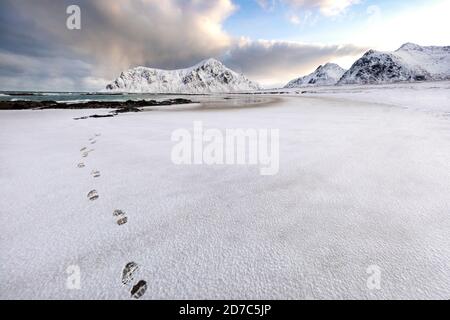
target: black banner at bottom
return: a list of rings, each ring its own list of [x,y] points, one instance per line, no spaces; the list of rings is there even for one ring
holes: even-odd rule
[[[442,307],[447,308],[449,305],[448,301],[435,302],[415,301],[256,301],[247,300],[243,301],[28,301],[3,301],[0,305],[4,311],[10,307],[16,316],[25,311],[39,312],[41,308],[46,314],[50,310],[56,310],[55,307],[62,307],[63,313],[58,312],[60,319],[66,312],[71,318],[80,317],[84,318],[98,315],[103,317],[110,312],[116,317],[124,317],[128,319],[133,313],[139,313],[139,319],[231,319],[289,319],[293,318],[329,316],[356,316],[360,319],[367,317],[383,317],[394,315],[392,310],[386,311],[387,308],[400,307],[397,311],[403,316],[408,313],[416,315],[430,315],[426,306],[432,304],[432,310],[437,311],[436,307]],[[30,308],[23,307],[30,304]]]

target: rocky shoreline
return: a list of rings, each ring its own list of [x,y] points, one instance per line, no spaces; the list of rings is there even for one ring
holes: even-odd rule
[[[67,103],[52,101],[0,101],[0,110],[35,110],[58,109],[65,109],[69,110],[80,109],[115,109],[114,113],[137,112],[141,111],[140,108],[152,106],[164,106],[195,103],[192,101],[187,99],[177,98],[175,99],[170,99],[161,101],[151,100],[141,100],[135,101],[131,100],[125,101],[90,101],[82,103]]]

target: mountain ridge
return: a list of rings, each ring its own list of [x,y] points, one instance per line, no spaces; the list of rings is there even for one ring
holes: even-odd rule
[[[234,92],[258,90],[262,88],[256,83],[248,79],[242,74],[240,74],[228,68],[221,62],[212,58],[208,58],[188,68],[173,70],[166,70],[139,66],[128,70],[124,72],[115,80],[106,86],[106,90],[110,91],[119,92],[148,93],[183,93],[194,94]]]
[[[429,81],[450,80],[450,46],[422,46],[412,43],[405,43],[398,50],[391,52],[385,52],[373,50],[367,51],[361,58],[357,60],[338,82],[337,85],[350,84],[378,84],[411,81]]]
[[[348,71],[336,64],[328,63],[321,65],[312,73],[289,82],[284,88],[297,88],[313,86],[325,86],[355,84],[381,84],[401,82],[429,81],[450,80],[450,46],[422,46],[408,42],[393,52],[387,52],[372,50],[365,52],[363,56],[355,61]],[[259,85],[240,74],[228,68],[221,62],[213,58],[208,58],[186,69],[166,70],[139,66],[125,71],[115,80],[106,86],[106,90],[112,92],[151,93],[170,93],[193,94],[223,93],[256,91],[262,89]]]

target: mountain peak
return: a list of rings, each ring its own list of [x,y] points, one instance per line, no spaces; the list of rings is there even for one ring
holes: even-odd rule
[[[333,63],[326,63],[325,65],[321,65],[312,73],[306,76],[295,79],[288,83],[284,88],[293,88],[309,86],[324,86],[333,85],[337,83],[337,82],[346,71],[338,65]]]
[[[208,66],[217,66],[224,67],[223,63],[218,60],[214,58],[209,58],[202,61],[196,65],[195,66],[195,67]]]
[[[332,63],[327,63],[324,65],[322,65],[318,68],[323,69],[330,69],[341,68],[338,64]]]
[[[421,46],[413,43],[408,42],[408,43],[403,44],[397,51],[404,50],[421,50],[422,48]]]

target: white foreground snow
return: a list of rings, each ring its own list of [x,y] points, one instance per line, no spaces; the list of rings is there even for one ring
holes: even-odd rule
[[[122,268],[129,262],[135,261],[143,268],[137,278],[149,282],[145,299],[324,299],[364,298],[450,299],[450,125],[447,83],[436,83],[433,88],[389,88],[354,89],[281,98],[274,104],[258,108],[204,111],[175,108],[107,118],[73,121],[73,117],[92,114],[93,110],[0,111],[0,288],[0,298],[129,299],[128,289],[121,285]],[[233,166],[174,166],[170,159],[172,129],[190,128],[197,119],[209,128],[280,128],[280,174],[270,177],[259,175],[259,167]],[[382,269],[381,290],[369,290],[366,284],[368,267],[373,265]],[[77,264],[81,270],[81,290],[68,290],[66,268]],[[125,210],[128,224],[118,227],[112,214],[115,209]],[[427,91],[433,98],[428,106],[441,105],[433,112],[422,112],[427,103],[421,99]],[[95,188],[101,197],[91,203],[85,195]],[[86,147],[96,149],[85,159],[81,158],[80,149]],[[99,180],[90,176],[91,170],[102,171]],[[101,134],[93,146],[87,141],[97,133]],[[83,170],[76,167],[83,160],[87,166]],[[413,101],[422,101],[416,108]]]

